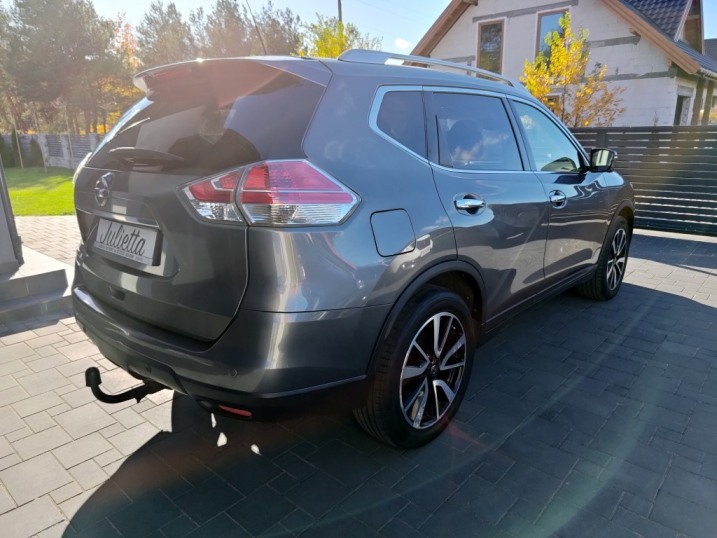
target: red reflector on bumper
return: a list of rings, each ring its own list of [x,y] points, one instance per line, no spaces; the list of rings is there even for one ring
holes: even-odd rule
[[[251,418],[252,414],[250,411],[242,409],[234,408],[222,405],[219,405],[218,408],[223,411],[243,417],[247,418]]]

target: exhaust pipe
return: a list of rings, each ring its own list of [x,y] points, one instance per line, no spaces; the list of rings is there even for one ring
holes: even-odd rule
[[[134,399],[139,403],[141,399],[150,394],[155,393],[168,387],[154,381],[148,380],[143,381],[142,385],[133,388],[121,393],[113,395],[103,392],[100,386],[102,382],[100,371],[95,367],[90,367],[85,372],[85,378],[86,386],[90,387],[93,394],[99,401],[110,404],[119,403]]]

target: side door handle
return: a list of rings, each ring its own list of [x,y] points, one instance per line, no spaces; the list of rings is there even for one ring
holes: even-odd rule
[[[549,198],[550,202],[553,206],[557,208],[561,208],[565,206],[567,198],[565,194],[558,190],[554,190],[549,193]]]
[[[477,212],[479,210],[484,208],[486,204],[484,200],[479,198],[475,197],[475,195],[463,195],[454,199],[454,206],[459,210],[467,211],[473,213]]]

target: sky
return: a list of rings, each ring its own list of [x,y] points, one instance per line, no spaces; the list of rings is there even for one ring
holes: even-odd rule
[[[382,38],[383,50],[395,53],[409,53],[449,3],[449,0],[340,0],[342,5],[343,21],[355,24],[361,32]],[[339,0],[272,0],[275,8],[289,8],[305,22],[314,22],[317,13],[327,16],[337,16]],[[146,0],[93,0],[94,7],[100,15],[114,19],[119,11],[124,11],[129,21],[136,26],[140,23],[150,1]],[[705,39],[717,38],[717,0],[703,0]],[[215,0],[174,0],[175,4],[186,20],[191,10],[203,6],[206,12],[210,10]],[[248,3],[252,10],[257,11],[265,4],[267,0],[238,0],[242,4]]]
[[[343,21],[353,23],[364,34],[382,38],[383,50],[396,53],[409,53],[449,3],[449,0],[341,0]],[[338,16],[338,0],[272,0],[275,8],[288,8],[300,17],[303,23],[316,21],[316,13],[326,16]],[[129,21],[136,26],[140,23],[151,0],[92,0],[97,12],[104,17],[114,18],[119,11],[124,11]],[[174,0],[175,4],[186,20],[191,11],[201,6],[205,11],[210,11],[215,0]],[[258,12],[267,0],[248,0],[249,5],[254,12]],[[239,0],[239,4],[246,5],[246,0]],[[165,6],[169,0],[164,0]]]

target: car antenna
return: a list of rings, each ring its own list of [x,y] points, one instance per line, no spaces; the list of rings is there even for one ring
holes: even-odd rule
[[[264,55],[268,55],[266,47],[260,30],[251,8],[248,0],[244,0],[247,7],[253,23],[259,38],[264,54]]]

